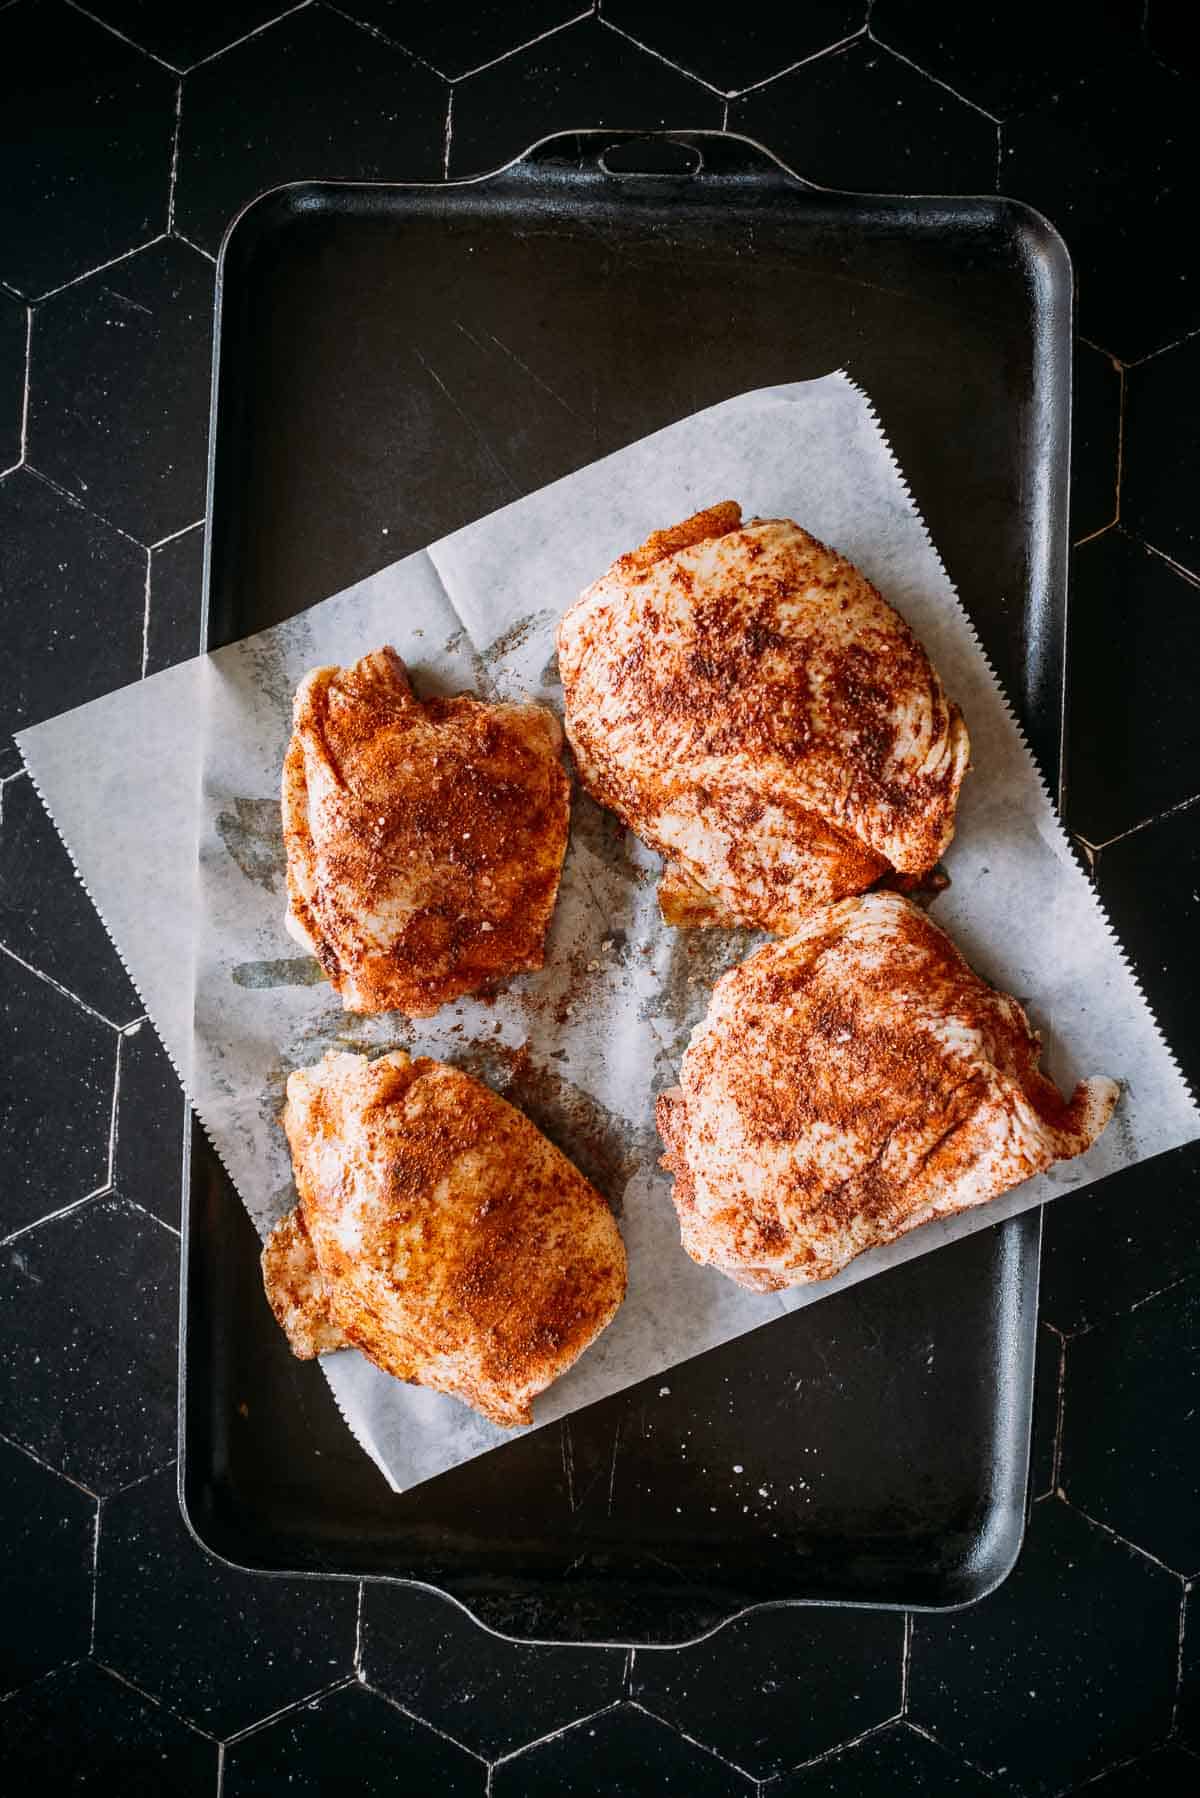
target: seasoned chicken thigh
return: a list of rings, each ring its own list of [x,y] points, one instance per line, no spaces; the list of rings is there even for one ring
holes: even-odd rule
[[[314,953],[349,1011],[430,1015],[448,1002],[517,972],[541,967],[545,934],[554,908],[567,838],[570,788],[561,761],[561,732],[553,715],[538,705],[485,703],[466,695],[417,701],[396,652],[384,647],[349,668],[318,668],[304,679],[294,699],[294,727],[283,769],[283,829],[287,853],[288,931]]]
[[[524,1115],[474,1079],[446,1064],[397,1051],[376,1060],[332,1051],[316,1066],[290,1075],[284,1119],[301,1203],[274,1230],[262,1253],[267,1298],[296,1355],[304,1359],[337,1347],[356,1345],[374,1364],[403,1380],[452,1394],[498,1425],[515,1426],[532,1422],[532,1401],[575,1361],[614,1316],[624,1295],[627,1263],[619,1231],[605,1200]]]
[[[1068,1103],[1038,1068],[1040,1044],[1020,1005],[975,976],[947,936],[920,910],[898,895],[881,893],[848,899],[813,914],[789,938],[766,946],[722,978],[683,1058],[679,1087],[659,1097],[657,1111],[685,1249],[696,1261],[717,1267],[743,1286],[768,1291],[829,1278],[864,1250],[931,1220],[983,1203],[1055,1163],[1085,1152],[1104,1129],[1119,1095],[1114,1081],[1099,1077],[1080,1083]]]
[[[813,907],[862,890],[890,871],[918,877],[930,871],[952,838],[957,794],[970,756],[962,718],[906,623],[851,564],[787,519],[742,521],[739,506],[728,501],[691,518],[619,559],[563,616],[557,633],[567,732],[584,786],[668,861],[658,895],[668,923],[748,925],[783,933],[796,927]]]

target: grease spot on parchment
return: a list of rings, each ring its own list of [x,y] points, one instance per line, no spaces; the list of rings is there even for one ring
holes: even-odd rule
[[[312,956],[238,963],[232,969],[232,981],[243,988],[258,989],[281,987],[299,987],[319,985],[325,977],[320,965]]]
[[[522,647],[535,632],[556,615],[551,609],[543,609],[519,617],[503,632],[483,649],[481,659],[489,667],[505,656]]]
[[[647,1125],[630,1122],[557,1072],[534,1063],[527,1047],[516,1049],[497,1042],[468,1042],[447,1056],[448,1060],[495,1090],[526,1115],[581,1170],[619,1215],[625,1188],[636,1171],[659,1154],[657,1133]]]
[[[275,893],[286,872],[286,858],[282,834],[280,800],[236,798],[231,809],[217,814],[216,828],[226,850],[244,875],[270,893]]]

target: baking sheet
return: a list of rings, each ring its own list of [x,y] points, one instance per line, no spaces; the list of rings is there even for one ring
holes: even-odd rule
[[[177,807],[196,820],[196,713],[205,714],[192,1098],[256,1223],[264,1230],[293,1199],[278,1114],[286,1072],[333,1046],[404,1047],[460,1061],[524,1104],[618,1202],[630,1258],[630,1293],[613,1327],[535,1407],[537,1426],[868,1275],[1195,1136],[1198,1115],[1060,829],[1046,793],[863,396],[839,375],[740,397],[681,422],[472,526],[277,628],[23,736],[21,745],[177,1061],[188,1059],[178,994],[183,920],[193,897],[176,863],[180,826],[147,843],[145,780],[110,779],[103,824],[69,787],[100,749],[102,764],[132,774],[147,722],[169,740],[157,765],[178,781]],[[791,515],[850,556],[909,618],[968,717],[975,755],[948,864],[954,884],[933,909],[978,970],[1025,1001],[1047,1042],[1046,1067],[1066,1087],[1083,1073],[1114,1073],[1127,1089],[1113,1126],[1093,1151],[979,1210],[926,1228],[861,1258],[836,1281],[779,1295],[751,1295],[682,1256],[652,1126],[652,1094],[674,1081],[679,1055],[716,974],[752,946],[744,933],[673,933],[658,924],[651,856],[583,798],[576,802],[570,855],[546,967],[489,1005],[466,1001],[434,1020],[349,1019],[285,935],[276,792],[293,688],[306,668],[392,642],[412,667],[419,692],[468,686],[558,703],[552,653],[557,613],[615,556],[655,528],[722,497],[740,498],[747,513]],[[398,1385],[349,1352],[323,1359],[343,1415],[396,1489],[405,1489],[509,1438],[449,1398]],[[151,815],[170,802],[158,781]]]

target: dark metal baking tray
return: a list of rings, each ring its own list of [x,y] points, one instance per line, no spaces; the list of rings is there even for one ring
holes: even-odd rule
[[[469,520],[681,417],[742,391],[846,368],[871,393],[949,569],[1052,779],[1058,778],[1063,682],[1072,274],[1062,242],[1040,216],[1005,198],[884,198],[817,191],[747,140],[722,135],[585,132],[551,138],[493,177],[449,186],[298,184],[261,197],[231,227],[221,256],[211,448],[206,641],[212,648],[281,619]],[[215,1555],[256,1570],[405,1578],[439,1587],[499,1632],[527,1638],[671,1643],[695,1638],[746,1607],[771,1600],[945,1609],[978,1599],[1005,1576],[1019,1551],[1025,1506],[1040,1237],[1038,1213],[1005,1223],[780,1321],[398,1498],[350,1438],[316,1366],[293,1361],[262,1297],[254,1230],[199,1128],[192,1129],[186,1198],[179,1491],[192,1531]]]

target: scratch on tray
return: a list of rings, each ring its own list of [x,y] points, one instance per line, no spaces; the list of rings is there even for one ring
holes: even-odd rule
[[[613,1509],[617,1461],[621,1436],[621,1423],[618,1421],[614,1434],[610,1466],[610,1472],[607,1505],[607,1514],[611,1517]]]
[[[582,422],[589,422],[560,394],[513,350],[489,330],[486,335],[494,345],[528,376],[531,381],[544,391],[572,417]],[[482,349],[484,345],[457,319],[456,328],[478,348]]]
[[[563,1418],[560,1424],[560,1446],[564,1476],[566,1481],[568,1504],[573,1515],[577,1509],[574,1482],[574,1467],[573,1440],[569,1418]]]
[[[494,468],[517,497],[521,496],[521,489],[507,469],[480,428],[461,404],[438,372],[414,346],[411,353],[445,396],[454,410],[465,424]]]
[[[151,308],[112,288],[106,286],[101,291],[106,292],[114,299],[131,308],[149,316],[154,316]]]

